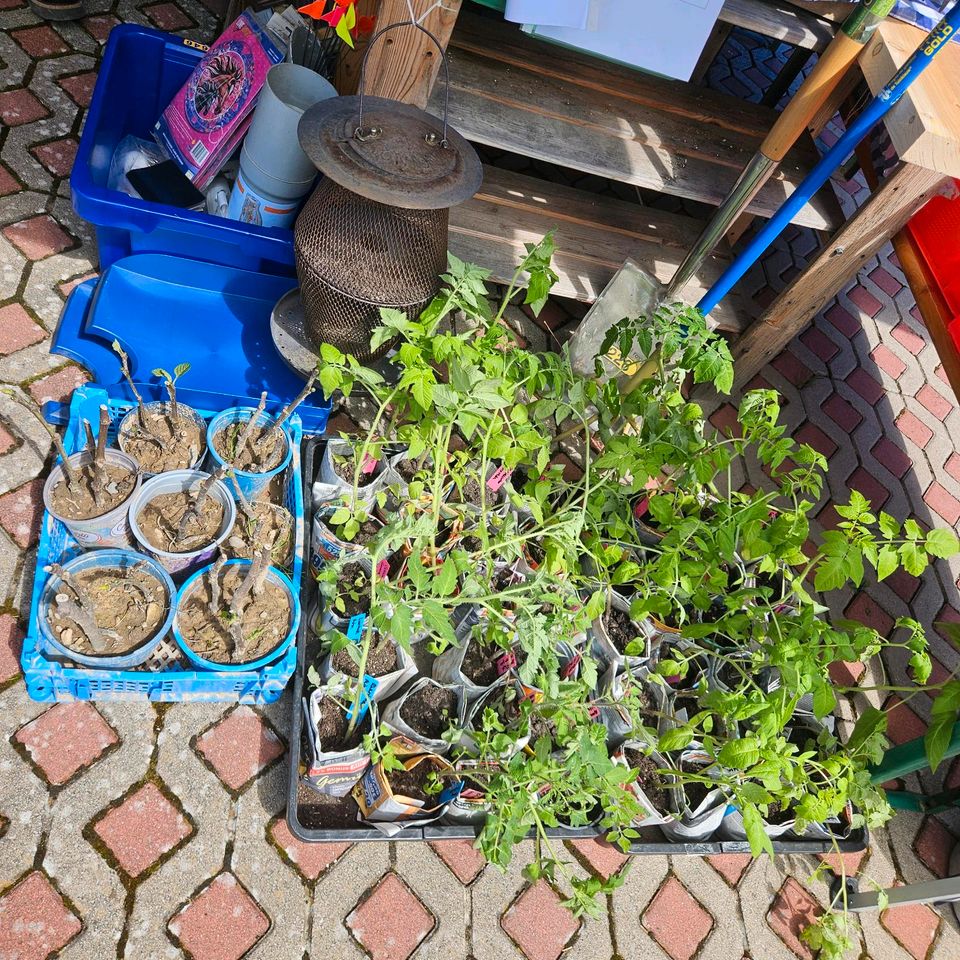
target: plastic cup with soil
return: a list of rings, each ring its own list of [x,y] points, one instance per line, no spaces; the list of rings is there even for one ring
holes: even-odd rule
[[[494,489],[489,486],[490,482],[495,482],[497,468],[492,466],[488,471],[486,491],[482,487],[482,481],[479,471],[479,464],[468,464],[464,471],[466,475],[462,483],[455,482],[450,485],[449,492],[445,502],[444,513],[448,515],[466,512],[475,513],[480,511],[484,502],[488,512],[500,514],[508,505],[508,499],[503,484]]]
[[[252,670],[278,659],[295,639],[300,619],[300,604],[294,586],[282,571],[269,566],[269,548],[265,548],[254,561],[221,559],[190,577],[180,589],[173,629],[175,640],[189,659],[202,668],[224,671]]]
[[[252,560],[258,548],[265,542],[272,542],[271,564],[288,570],[292,568],[294,548],[294,517],[285,507],[263,500],[248,502],[244,496],[238,503],[237,519],[225,544],[224,549],[229,558]]]
[[[168,401],[157,401],[135,406],[123,417],[118,428],[117,438],[120,448],[138,461],[147,478],[168,471],[198,468],[206,451],[206,422],[194,409],[181,403],[172,404]]]
[[[130,524],[135,538],[144,550],[157,558],[171,574],[184,574],[209,562],[232,531],[236,518],[236,504],[227,487],[217,476],[199,471],[173,471],[149,479],[130,501]]]
[[[174,614],[175,588],[168,574],[157,561],[128,550],[104,549],[83,554],[63,566],[53,565],[41,598],[39,626],[45,644],[59,655],[85,666],[107,669],[122,669],[137,666],[147,660],[170,629]]]
[[[142,482],[137,460],[119,450],[109,448],[103,451],[102,459],[98,464],[95,453],[87,451],[75,454],[54,467],[44,485],[43,494],[44,506],[52,516],[64,523],[78,544],[85,549],[105,547],[124,547],[133,545],[127,510]]]

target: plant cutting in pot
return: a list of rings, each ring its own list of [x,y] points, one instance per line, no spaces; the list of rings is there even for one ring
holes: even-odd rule
[[[293,562],[294,540],[294,520],[292,514],[283,506],[261,499],[249,501],[238,483],[235,473],[231,469],[227,478],[235,496],[238,508],[236,520],[224,547],[227,557],[252,560],[261,543],[268,541],[272,543],[273,548],[271,564],[289,570]]]
[[[176,381],[190,370],[190,363],[177,364],[171,373],[159,367],[152,373],[163,380],[168,396],[168,401],[145,403],[131,375],[128,356],[117,340],[111,345],[120,358],[121,370],[137,403],[121,420],[116,434],[120,448],[138,461],[146,474],[151,475],[178,469],[197,469],[202,459],[206,445],[206,423],[197,412],[176,400]]]

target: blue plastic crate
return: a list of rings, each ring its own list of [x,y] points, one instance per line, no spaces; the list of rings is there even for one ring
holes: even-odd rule
[[[101,269],[135,252],[165,253],[265,273],[294,276],[293,238],[291,230],[261,227],[134,198],[107,187],[109,168],[116,146],[124,136],[133,135],[150,141],[152,127],[204,54],[205,47],[177,36],[132,24],[120,24],[110,32],[70,179],[72,202],[77,214],[95,226]]]
[[[223,701],[259,704],[277,701],[296,668],[297,648],[294,643],[278,661],[256,670],[237,672],[203,671],[183,668],[187,661],[179,654],[174,662],[162,653],[148,660],[144,667],[128,670],[100,670],[66,665],[65,661],[44,650],[38,627],[40,597],[48,578],[43,569],[52,562],[63,562],[82,552],[63,524],[45,512],[41,529],[28,630],[20,657],[29,696],[38,701],[101,700],[176,701]],[[100,404],[106,403],[111,417],[110,441],[115,443],[117,423],[133,405],[124,399],[116,399],[101,387],[83,386],[74,392],[70,410],[70,421],[64,443],[70,454],[81,448],[81,423],[83,418],[97,424]],[[293,568],[290,577],[296,589],[300,589],[304,557],[305,529],[300,451],[303,430],[296,413],[288,420],[294,450],[286,481],[285,507],[293,514],[295,535]],[[207,419],[217,411],[200,410]]]

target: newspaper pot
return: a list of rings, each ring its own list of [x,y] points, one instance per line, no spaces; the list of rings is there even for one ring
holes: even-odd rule
[[[108,447],[105,451],[105,458],[108,465],[127,469],[136,475],[134,486],[127,500],[97,517],[86,519],[70,519],[59,514],[52,508],[50,500],[52,492],[64,476],[62,463],[54,466],[43,487],[43,500],[45,509],[56,519],[63,523],[82,549],[110,547],[129,547],[135,544],[129,524],[129,507],[140,488],[142,479],[137,461],[122,451]],[[68,457],[71,466],[77,469],[87,466],[92,461],[94,453],[85,451]]]
[[[465,778],[462,788],[458,794],[452,798],[443,817],[443,822],[454,825],[476,826],[484,823],[491,808],[490,804],[486,801],[485,794],[482,790],[470,785]],[[474,761],[462,761],[457,766],[457,773],[465,777],[469,776],[471,770],[476,768],[480,765]]]
[[[221,467],[231,469],[236,478],[237,485],[248,500],[254,500],[270,483],[272,479],[287,469],[292,457],[292,441],[286,426],[281,427],[282,441],[284,445],[284,454],[279,463],[271,469],[261,472],[233,469],[216,450],[215,439],[218,435],[234,424],[247,424],[257,410],[250,407],[236,407],[226,409],[212,418],[207,428],[208,459],[213,473]],[[278,418],[262,410],[256,417],[255,425],[267,428],[275,423]]]
[[[332,438],[327,441],[321,461],[318,476],[313,485],[312,494],[314,502],[339,501],[345,496],[353,500],[353,481],[341,478],[334,468],[334,457],[341,457],[349,455],[359,456],[362,444],[343,439]],[[387,461],[383,459],[377,460],[368,454],[361,468],[361,480],[369,481],[357,487],[356,500],[361,503],[372,503],[376,494],[384,487],[387,477]]]
[[[372,570],[372,560],[367,546],[342,539],[331,530],[326,521],[338,507],[334,506],[322,506],[315,512],[312,523],[311,552],[311,573],[316,577],[322,567],[327,563],[335,562],[342,557],[345,562],[357,562]]]
[[[396,734],[406,742],[406,746],[410,751],[414,751],[443,755],[450,751],[452,745],[445,740],[425,736],[412,728],[401,716],[402,707],[412,695],[429,686],[453,692],[455,699],[455,715],[451,719],[450,725],[462,729],[465,711],[465,703],[462,689],[455,685],[440,684],[427,677],[423,677],[414,682],[401,696],[387,704],[382,715],[382,721]]]
[[[418,671],[415,661],[393,637],[387,637],[386,642],[394,648],[398,665],[396,669],[384,674],[371,673],[368,665],[366,674],[378,681],[373,698],[375,702],[385,701],[416,675]],[[328,652],[321,661],[320,674],[324,683],[336,682],[344,674],[333,665],[334,653]],[[325,613],[325,624],[325,629],[335,629],[346,634],[349,621],[332,615],[331,620],[327,621]],[[371,646],[376,646],[382,636],[376,631],[372,632]],[[333,627],[326,626],[328,621]]]
[[[320,794],[336,797],[344,797],[350,792],[370,765],[370,754],[363,748],[362,739],[356,746],[341,748],[320,742],[319,729],[323,701],[345,696],[345,686],[341,683],[325,685],[313,691],[309,698],[304,698],[303,704],[310,757],[307,767],[301,778],[304,784]],[[358,724],[358,730],[367,734],[376,727],[376,708],[369,706]]]
[[[504,517],[510,508],[510,504],[505,484],[510,475],[504,468],[489,463],[484,478],[484,489],[477,496],[478,500],[482,498],[485,502],[486,512],[489,516]],[[467,493],[459,491],[452,481],[445,489],[445,500],[440,513],[447,518],[456,518],[468,515],[481,521],[481,505],[467,500],[453,499],[459,496],[463,497]],[[480,464],[471,462],[466,469],[473,468],[478,475]],[[468,477],[467,486],[472,482],[481,482],[475,477]]]
[[[671,809],[674,817],[660,825],[668,839],[678,842],[706,841],[716,833],[725,814],[728,806],[725,794],[718,788],[709,789],[702,798],[698,799],[692,808],[687,795],[678,780],[676,788],[670,791]],[[680,758],[681,765],[697,765],[711,760],[698,749],[689,749],[682,752]]]
[[[62,582],[58,575],[50,575],[41,596],[38,625],[44,644],[55,653],[81,665],[104,669],[127,669],[141,664],[148,659],[169,631],[174,617],[176,589],[166,570],[154,559],[129,550],[117,549],[104,549],[82,554],[64,565],[63,570],[69,576],[75,576],[94,570],[128,570],[138,566],[146,569],[163,591],[166,616],[154,632],[137,647],[124,653],[115,655],[85,654],[76,651],[62,642],[52,631],[48,616]]]
[[[208,659],[195,651],[181,633],[178,624],[178,616],[174,617],[172,630],[177,644],[190,661],[200,668],[225,672],[247,672],[258,669],[280,658],[295,640],[301,617],[301,607],[297,590],[287,576],[274,566],[267,569],[267,579],[282,590],[288,602],[290,612],[287,632],[271,650],[255,659],[241,662],[221,662]],[[192,592],[200,587],[200,578],[212,569],[211,565],[196,572],[184,582],[177,595],[177,614],[181,613]],[[224,570],[233,565],[249,566],[251,561],[234,559],[224,563]]]
[[[353,788],[353,796],[360,808],[362,820],[372,825],[387,837],[394,837],[409,825],[424,825],[435,821],[444,815],[450,801],[459,791],[460,783],[454,782],[437,797],[424,800],[394,792],[390,780],[391,774],[385,773],[381,763],[369,767],[361,779]],[[403,759],[403,773],[419,769],[424,765],[440,773],[453,771],[453,767],[441,757],[431,753],[420,753]]]
[[[129,511],[129,524],[140,550],[157,558],[168,572],[175,575],[182,575],[194,570],[212,560],[220,546],[228,537],[236,519],[236,506],[233,496],[222,481],[216,480],[210,490],[209,496],[221,504],[223,511],[221,524],[213,540],[208,544],[184,553],[178,553],[161,550],[153,546],[146,538],[139,524],[140,513],[154,498],[167,494],[186,492],[210,475],[201,471],[171,471],[151,478],[139,488],[130,500]]]
[[[503,707],[512,702],[517,704],[518,720],[520,719],[519,702],[526,698],[539,699],[535,694],[539,693],[515,680],[491,687],[482,698],[473,703],[468,712],[459,746],[470,753],[476,753],[477,746],[472,734],[476,729],[476,724],[482,723],[483,714],[488,706],[496,710],[499,705],[501,717]],[[532,723],[528,717],[523,733],[514,740],[504,736],[503,749],[499,751],[497,758],[502,761],[506,761],[527,748],[532,737]],[[503,718],[507,727],[512,724]]]
[[[142,476],[146,479],[174,469],[198,470],[206,452],[206,421],[192,408],[178,401],[177,407],[180,419],[185,419],[199,428],[201,439],[197,453],[190,462],[168,466],[164,470],[153,472],[142,470]],[[139,424],[139,409],[134,405],[120,421],[117,433],[117,441],[120,449],[134,457],[129,448],[133,433]],[[172,405],[167,401],[154,401],[144,404],[145,413],[169,413]]]
[[[660,826],[674,818],[668,804],[665,809],[658,809],[647,793],[638,782],[634,781],[626,785],[644,808],[645,813],[636,818],[634,822],[637,827]],[[630,768],[627,756],[627,750],[645,754],[658,769],[668,769],[668,764],[660,754],[653,750],[650,743],[634,739],[627,739],[611,756],[612,762]],[[670,793],[670,785],[661,778],[665,799]]]
[[[598,662],[601,671],[606,671],[612,664],[618,671],[625,670],[633,671],[650,664],[653,654],[649,621],[638,622],[631,619],[630,622],[636,630],[636,640],[643,644],[645,652],[641,655],[628,655],[620,651],[612,640],[602,614],[591,624],[590,633],[591,642],[590,649],[591,653]],[[611,609],[629,617],[631,602],[614,591],[610,595],[610,603]]]
[[[477,643],[475,635],[476,621],[466,616],[460,623],[456,631],[458,645],[449,647],[434,662],[432,670],[432,678],[442,685],[455,685],[461,687],[465,699],[468,704],[484,696],[494,687],[502,685],[505,676],[496,669],[496,657],[491,659],[490,665],[495,678],[488,684],[477,684],[462,672],[463,662],[470,648]],[[498,653],[504,652],[497,647]]]

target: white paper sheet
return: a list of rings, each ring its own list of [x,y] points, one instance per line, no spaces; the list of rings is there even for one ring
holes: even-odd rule
[[[503,18],[509,21],[533,25],[565,27],[579,29],[586,27],[591,0],[507,0]]]
[[[582,29],[538,25],[531,21],[523,29],[530,34],[649,71],[682,80],[689,80],[721,9],[724,0],[589,0],[589,11],[586,26]]]

